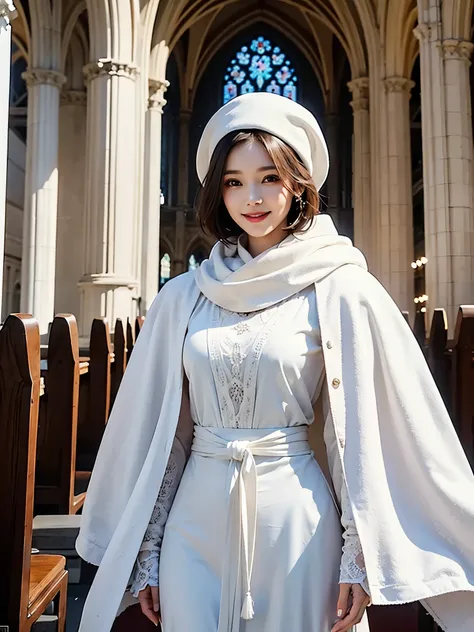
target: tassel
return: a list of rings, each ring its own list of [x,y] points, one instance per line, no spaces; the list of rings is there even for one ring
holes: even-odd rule
[[[254,607],[252,597],[249,590],[245,595],[241,612],[241,618],[248,620],[253,619],[254,615]]]

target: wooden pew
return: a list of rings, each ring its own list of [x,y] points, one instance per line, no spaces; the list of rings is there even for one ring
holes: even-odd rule
[[[132,353],[135,341],[133,329],[129,319],[127,318],[126,336],[127,348],[127,365],[130,360],[131,354]]]
[[[67,575],[64,556],[31,555],[34,484],[40,386],[40,338],[38,323],[30,315],[9,315],[0,333],[0,506],[4,509],[0,523],[0,557],[2,568],[0,575],[0,625],[12,632],[27,632],[53,600],[57,601],[58,632],[64,632],[67,589]]]
[[[96,318],[93,322],[91,330],[90,345],[88,350],[89,371],[81,377],[79,395],[79,411],[76,464],[78,471],[91,471],[93,467],[97,453],[109,415],[110,405],[111,379],[111,367],[114,358],[108,323],[105,318]]]
[[[426,314],[418,310],[415,315],[413,330],[413,332],[421,348],[424,350],[426,335],[426,323],[425,325],[426,318]]]
[[[77,324],[73,315],[56,315],[51,327],[47,352],[47,360],[42,361],[42,374],[44,378],[45,392],[40,402],[35,498],[35,514],[75,514],[82,506],[85,499],[85,492],[91,472],[76,472],[76,450],[80,377],[88,373],[89,362],[80,361]]]
[[[145,318],[144,316],[140,316],[136,318],[135,323],[135,341],[136,341],[143,325]]]
[[[445,404],[450,411],[451,405],[449,391],[449,383],[448,379],[450,359],[448,356],[449,352],[447,347],[448,339],[448,326],[446,313],[444,309],[439,308],[434,310],[431,325],[430,333],[427,348],[427,360],[434,379],[443,398]]]
[[[473,361],[474,343],[474,306],[460,306],[458,313],[452,346],[451,377],[451,398],[452,418],[464,449],[472,467],[474,468],[474,439],[473,430],[474,408],[474,365]]]
[[[112,408],[125,371],[128,360],[127,344],[124,330],[121,319],[117,319],[115,325],[113,344],[114,361],[111,367],[111,383],[110,408]]]

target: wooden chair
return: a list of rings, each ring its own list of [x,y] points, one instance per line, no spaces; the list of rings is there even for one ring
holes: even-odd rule
[[[65,569],[65,560],[63,556],[31,555],[34,483],[40,385],[40,339],[38,323],[30,315],[21,315],[8,316],[0,333],[0,503],[3,512],[0,522],[0,558],[2,566],[0,577],[0,626],[8,626],[9,632],[28,632],[50,603],[54,600],[58,602],[58,632],[64,632],[68,575]]]
[[[76,472],[76,451],[80,377],[88,372],[89,362],[80,362],[77,324],[73,315],[56,315],[51,328],[47,356],[47,360],[42,362],[42,373],[45,385],[45,393],[40,402],[36,473],[35,502],[35,514],[75,514],[82,506],[85,499],[85,493],[91,472]]]
[[[92,470],[109,415],[110,405],[111,375],[111,368],[114,358],[108,323],[106,318],[96,318],[92,323],[89,352],[89,369],[87,374],[81,376],[79,396],[79,411],[76,467],[80,471],[88,471]]]

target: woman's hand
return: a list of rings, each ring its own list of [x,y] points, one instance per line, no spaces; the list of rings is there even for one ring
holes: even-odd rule
[[[148,586],[138,593],[138,600],[140,604],[142,612],[149,620],[157,626],[160,621],[161,624],[160,607],[159,587],[146,585]]]
[[[330,632],[347,632],[353,626],[360,622],[364,614],[365,610],[370,603],[370,598],[360,584],[344,584],[340,584],[340,591],[337,606],[337,619]],[[351,604],[348,603],[351,596]]]

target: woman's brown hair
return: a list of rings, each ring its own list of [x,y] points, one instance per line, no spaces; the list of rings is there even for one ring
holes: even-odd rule
[[[260,130],[230,132],[220,140],[212,155],[207,175],[197,194],[195,204],[199,223],[202,229],[224,243],[228,243],[230,238],[235,238],[241,235],[244,231],[230,216],[225,206],[222,195],[224,171],[229,152],[239,143],[260,142],[269,154],[284,185],[294,195],[288,215],[288,225],[285,229],[288,233],[303,232],[311,226],[314,216],[319,213],[319,194],[307,168],[293,149],[278,137]]]

